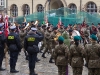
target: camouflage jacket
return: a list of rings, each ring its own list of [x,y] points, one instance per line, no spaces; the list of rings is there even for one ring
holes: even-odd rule
[[[55,64],[58,65],[67,65],[68,63],[68,52],[69,50],[67,46],[63,44],[59,45],[58,44],[55,48],[54,53]]]
[[[70,47],[69,52],[69,62],[72,67],[83,67],[84,63],[83,57],[84,59],[86,52],[85,54],[84,46],[80,44],[77,46],[74,44],[73,43]]]
[[[88,65],[88,68],[100,68],[100,45],[95,42],[92,42],[92,44],[87,44],[85,47],[87,56],[86,57],[86,61]]]

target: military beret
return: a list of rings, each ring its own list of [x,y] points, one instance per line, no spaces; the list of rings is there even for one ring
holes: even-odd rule
[[[31,21],[32,24],[34,21]]]
[[[42,28],[46,27],[46,25],[43,25]]]
[[[64,41],[64,38],[61,36],[59,36],[58,39],[58,41]]]
[[[58,28],[57,27],[53,27],[53,30],[57,30]]]
[[[80,36],[74,36],[74,41],[78,41],[82,39],[81,38]]]
[[[64,29],[68,28],[68,26],[65,26]]]
[[[100,27],[97,29],[100,30]]]
[[[33,27],[30,29],[33,31],[37,31],[37,28]]]
[[[16,29],[16,26],[11,26],[10,28],[11,30]]]
[[[3,27],[4,24],[2,23],[0,23],[0,28]]]
[[[41,27],[40,23],[37,27]]]
[[[96,40],[97,40],[97,39],[96,35],[92,34],[90,37],[91,39]]]
[[[74,30],[70,29],[69,28],[69,32],[72,32]]]

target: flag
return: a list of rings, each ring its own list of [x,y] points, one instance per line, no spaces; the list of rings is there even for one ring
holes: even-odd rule
[[[86,20],[84,18],[82,25],[82,27],[85,27],[86,25]]]
[[[57,27],[60,28],[61,23],[62,25],[61,21],[61,17],[60,16],[59,21]]]
[[[44,19],[45,23],[46,25],[48,23],[48,19],[46,15]]]
[[[4,29],[5,27],[4,32],[5,36],[7,37],[9,33],[8,21],[8,16],[6,14],[5,19],[5,25]]]

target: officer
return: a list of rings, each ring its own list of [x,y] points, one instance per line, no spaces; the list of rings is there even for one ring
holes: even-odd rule
[[[3,29],[3,24],[0,24],[0,71],[4,71],[5,69],[2,68],[2,63],[4,56],[4,51],[6,40],[5,34],[4,36],[2,29]]]
[[[15,73],[20,72],[15,69],[17,60],[18,59],[18,55],[21,50],[20,38],[19,37],[15,32],[16,28],[16,26],[11,26],[10,29],[10,33],[7,38],[7,45],[9,49],[10,53],[10,71],[11,73]]]
[[[58,38],[59,46],[58,44],[55,48],[54,55],[55,63],[58,68],[58,75],[66,75],[66,73],[66,71],[68,75],[68,72],[66,70],[66,69],[68,65],[68,54],[69,50],[67,45],[64,45],[64,38],[61,36],[59,36]]]
[[[82,72],[84,63],[83,56],[84,58],[86,53],[85,52],[84,46],[80,44],[79,43],[81,39],[80,36],[74,36],[74,45],[73,43],[70,47],[69,54],[69,62],[71,66],[73,71],[73,75],[82,75]]]
[[[29,55],[29,65],[30,75],[38,75],[34,73],[36,72],[34,71],[35,67],[35,62],[37,59],[37,53],[39,52],[38,43],[43,39],[43,35],[39,33],[38,33],[36,28],[32,27],[31,30],[25,38],[24,41],[24,45],[25,51],[26,49]]]
[[[100,75],[100,44],[97,43],[97,39],[96,35],[93,34],[90,36],[91,40],[91,44],[86,44],[85,48],[87,53],[85,54],[87,54],[86,59],[86,61],[88,69],[88,75]]]

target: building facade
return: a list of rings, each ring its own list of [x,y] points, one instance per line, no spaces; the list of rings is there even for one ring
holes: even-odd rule
[[[57,9],[63,7],[68,8],[72,10],[73,10],[72,12],[75,12],[73,11],[75,10],[79,10],[82,11],[82,10],[86,11],[90,13],[100,13],[100,0],[90,0],[92,1],[88,0],[7,0],[6,3],[7,1],[7,6],[5,6],[7,10],[8,15],[10,15],[10,17],[14,16],[15,17],[19,16],[23,16],[31,14],[35,12],[39,12],[46,11],[54,9]],[[4,0],[0,0],[1,1],[0,4],[2,1],[6,1]]]

